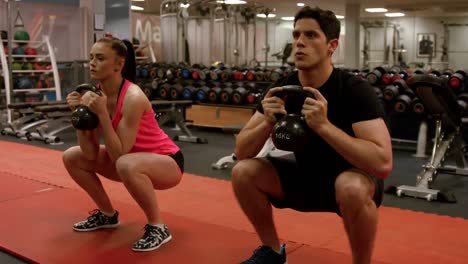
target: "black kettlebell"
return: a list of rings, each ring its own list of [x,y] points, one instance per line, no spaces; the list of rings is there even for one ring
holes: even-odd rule
[[[92,130],[96,129],[99,124],[99,120],[98,116],[94,113],[86,106],[80,105],[72,112],[71,116],[71,120],[72,124],[76,129],[81,130]],[[77,86],[75,91],[83,95],[87,91],[91,91],[101,96],[100,90],[95,87],[95,86],[91,84],[86,83]]]
[[[311,131],[301,113],[304,100],[308,97],[314,98],[313,94],[304,90],[301,86],[293,85],[286,86],[283,86],[281,91],[274,93],[273,96],[276,96],[282,99],[285,103],[285,107],[288,112],[287,115],[281,114],[275,114],[277,121],[274,126],[271,135],[272,141],[276,148],[282,150],[296,152],[302,151],[310,141],[310,133]]]

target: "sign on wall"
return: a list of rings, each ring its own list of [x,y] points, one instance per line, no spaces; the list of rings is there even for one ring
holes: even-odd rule
[[[145,56],[151,57],[150,52],[149,46],[150,44],[153,51],[157,61],[160,61],[161,55],[161,42],[160,17],[158,16],[144,14],[132,12],[131,14],[132,26],[132,33],[133,37],[139,41],[141,50],[139,49],[143,54]]]
[[[430,57],[434,58],[436,55],[436,34],[434,33],[418,33],[417,36],[417,57],[422,58],[426,58]]]

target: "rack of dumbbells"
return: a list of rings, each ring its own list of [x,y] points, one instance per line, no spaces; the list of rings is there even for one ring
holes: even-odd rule
[[[214,107],[218,109],[218,119],[223,119],[217,123],[208,115],[205,120],[192,120],[194,125],[217,127],[224,127],[234,125],[243,125],[241,121],[237,120],[228,120],[221,118],[219,112],[221,108],[226,109],[246,109],[250,117],[263,91],[278,79],[288,74],[293,69],[289,67],[270,68],[266,69],[260,68],[231,67],[220,63],[212,66],[208,66],[197,64],[189,65],[182,63],[177,64],[157,63],[140,63],[137,67],[137,82],[143,90],[150,100],[191,100],[197,107],[205,107],[205,110]],[[197,109],[195,106],[190,109]]]
[[[387,121],[392,138],[393,147],[404,149],[416,150],[415,156],[425,157],[426,142],[428,137],[434,137],[432,133],[434,124],[431,121],[431,117],[427,115],[424,105],[415,93],[414,89],[411,85],[411,80],[412,76],[420,74],[430,74],[442,79],[446,83],[448,88],[453,90],[457,98],[459,105],[466,114],[468,107],[468,92],[465,88],[467,84],[467,73],[461,69],[455,71],[448,69],[441,71],[434,69],[430,70],[414,69],[416,70],[404,69],[397,67],[389,67],[382,66],[371,69],[349,70],[354,74],[359,77],[367,80],[371,85],[375,87],[375,91],[386,113]]]

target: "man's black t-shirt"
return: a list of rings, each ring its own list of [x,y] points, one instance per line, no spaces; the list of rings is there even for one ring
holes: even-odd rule
[[[378,100],[373,88],[368,82],[335,67],[332,73],[327,81],[318,89],[328,102],[328,118],[330,122],[351,136],[355,136],[352,127],[352,123],[384,117],[384,112],[382,107]],[[351,164],[340,155],[319,136],[312,131],[310,144],[306,147],[304,152],[299,153],[295,153],[296,161],[300,167],[305,167],[311,170],[331,173],[336,175],[351,167]],[[287,85],[297,85],[304,86],[299,82],[298,72],[296,71],[284,78],[279,80],[269,88]],[[289,114],[292,108],[302,109],[302,104],[293,106],[287,103],[285,107]],[[263,106],[259,103],[256,110],[263,114]],[[368,154],[373,156],[373,153]],[[265,95],[267,91],[262,94]]]

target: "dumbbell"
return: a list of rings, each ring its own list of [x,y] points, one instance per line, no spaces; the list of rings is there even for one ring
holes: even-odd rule
[[[463,115],[464,117],[468,112],[468,93],[464,93],[466,92],[459,94],[457,97],[457,102],[461,109],[462,109]]]
[[[182,98],[182,94],[184,89],[184,86],[182,84],[178,83],[174,84],[173,84],[170,89],[169,99],[172,100],[180,100],[178,99]]]
[[[399,71],[399,67],[392,67],[392,68],[382,75],[382,76],[381,80],[384,85],[388,85],[392,83],[395,79],[399,79],[399,74],[398,76]]]
[[[376,86],[373,86],[374,90],[375,93],[379,101],[383,101],[384,100],[383,95],[382,89]]]
[[[459,70],[450,76],[448,83],[449,87],[453,89],[455,93],[457,93],[464,89],[463,85],[466,79],[467,75],[467,74],[465,71]]]
[[[245,75],[245,79],[248,81],[254,81],[255,79],[255,72],[251,70],[247,70],[249,71],[246,71]]]
[[[257,68],[254,72],[255,72],[255,77],[256,81],[264,81],[265,79],[265,75],[263,71],[261,69]]]
[[[413,91],[409,87],[405,87],[396,98],[396,101],[394,106],[394,110],[397,112],[406,112],[411,106],[412,102],[415,97],[415,95]]]
[[[185,100],[194,100],[195,96],[196,89],[192,84],[188,84],[187,86],[186,84],[182,92],[182,98]]]
[[[92,130],[96,129],[99,124],[99,119],[96,114],[91,111],[87,106],[79,105],[71,114],[71,122],[74,127],[79,130]],[[101,94],[100,90],[95,87],[95,86],[91,84],[86,83],[80,85],[76,87],[75,91],[82,95],[88,91],[94,92],[100,96]]]
[[[232,72],[232,79],[235,80],[239,81],[243,81],[245,77],[244,74],[244,72],[242,70],[234,68]]]
[[[411,109],[412,109],[414,113],[419,114],[423,114],[425,112],[425,108],[423,104],[419,98],[418,97],[414,97],[411,103]]]
[[[210,92],[210,88],[204,85],[198,87],[195,92],[195,100],[199,102],[203,102],[207,101],[208,95],[209,90]]]
[[[220,103],[225,104],[231,104],[232,102],[232,97],[234,89],[233,88],[228,86],[229,87],[224,87],[220,92],[219,96],[220,100]]]
[[[366,78],[371,85],[375,85],[379,83],[381,80],[383,75],[387,72],[385,68],[381,67],[376,67],[375,69],[370,72],[366,75]]]
[[[159,84],[157,89],[156,92],[156,97],[163,100],[167,100],[169,99],[169,95],[171,87],[171,84],[170,84],[166,82],[165,83]]]
[[[153,89],[152,84],[153,83],[144,81],[145,82],[140,83],[139,86],[142,90],[149,100],[152,100],[153,96]]]
[[[391,82],[392,82],[398,79],[402,79],[406,81],[408,77],[408,73],[405,71],[401,71],[397,73],[392,76]]]
[[[413,72],[413,74],[427,74],[425,73],[427,72],[422,69],[415,69]]]
[[[411,90],[410,89],[406,82],[402,79],[396,79],[391,85],[387,85],[383,91],[383,95],[385,100],[387,101],[391,101],[392,100],[401,93],[402,93],[407,90]]]
[[[280,98],[284,101],[286,106],[298,106],[293,109],[286,109],[287,113],[286,115],[280,114],[275,114],[276,122],[272,129],[271,136],[272,141],[276,148],[281,150],[297,152],[303,151],[307,146],[310,140],[311,131],[301,113],[303,102],[308,97],[314,98],[313,94],[304,90],[301,86],[290,85],[288,86],[283,86],[282,90],[274,93],[273,96],[276,96]]]
[[[277,68],[273,70],[270,75],[270,79],[272,82],[276,82],[277,81],[284,76],[284,72],[283,69],[279,68]]]
[[[215,86],[211,88],[210,89],[208,92],[208,99],[207,97],[208,102],[215,104],[219,103],[220,99],[220,93],[222,89],[218,86]]]
[[[237,105],[242,105],[246,103],[246,99],[248,92],[248,91],[245,87],[241,86],[239,86],[233,91],[232,98],[232,104]]]
[[[427,73],[433,75],[437,77],[440,77],[441,76],[441,72],[440,71],[435,69],[432,69]]]
[[[442,71],[441,76],[446,76],[444,77],[450,78],[453,73],[454,73],[452,69],[444,69],[446,70]]]

